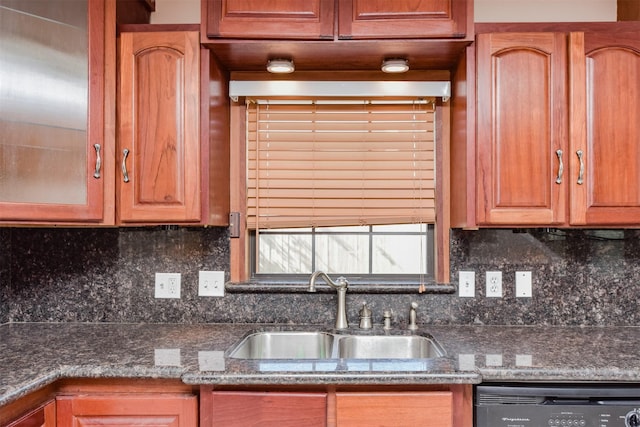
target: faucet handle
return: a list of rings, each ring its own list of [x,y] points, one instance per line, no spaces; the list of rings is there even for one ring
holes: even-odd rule
[[[415,302],[411,302],[411,306],[409,314],[409,322],[408,329],[410,330],[414,330],[418,329],[418,327],[416,323],[416,319],[417,315],[416,310],[418,306],[419,305]]]
[[[383,329],[387,330],[391,329],[391,319],[392,315],[390,310],[384,310],[383,314],[384,324]]]
[[[367,303],[363,301],[363,306],[359,312],[360,320],[360,325],[359,325],[361,329],[371,329],[372,327],[372,311],[367,307]]]

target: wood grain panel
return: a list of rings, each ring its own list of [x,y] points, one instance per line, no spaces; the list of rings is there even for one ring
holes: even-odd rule
[[[208,37],[216,37],[268,39],[333,39],[334,5],[334,0],[202,0],[205,4],[203,22],[207,23],[206,33]]]
[[[635,33],[627,34],[571,33],[572,125],[571,153],[572,161],[571,224],[606,225],[636,225],[640,223],[640,128],[638,121],[640,109],[640,40]],[[584,184],[578,184],[577,179],[581,166],[576,154],[580,149],[583,153]]]
[[[566,42],[564,34],[545,33],[483,34],[478,36],[477,161],[477,220],[479,224],[560,224],[566,220],[566,186],[556,182],[560,171],[560,161],[557,152],[562,150],[562,162],[566,160],[567,129],[566,116]]]
[[[58,396],[57,401],[57,425],[82,427],[99,426],[148,425],[159,427],[189,427],[196,426],[198,422],[198,406],[196,397],[187,395],[154,395],[113,394],[109,395],[92,395]]]
[[[124,180],[124,172],[118,177],[119,191],[118,218],[123,222],[198,222],[201,217],[200,109],[200,91],[199,34],[195,32],[135,32],[121,34],[119,109],[119,162],[126,165],[129,182]],[[128,159],[123,155],[124,149],[129,151]]]
[[[410,426],[433,427],[451,427],[453,423],[452,393],[447,391],[437,392],[336,392],[337,427],[367,427],[372,426],[385,427]]]
[[[339,38],[346,39],[369,38],[373,39],[396,38],[434,38],[457,37],[463,38],[467,35],[466,26],[466,15],[467,3],[463,0],[396,0],[392,1],[378,0],[340,0],[339,5]]]
[[[212,404],[213,408],[212,421],[212,426],[239,427],[297,427],[301,426],[310,427],[324,427],[326,423],[326,393],[265,392],[249,392],[217,391],[213,394]]]

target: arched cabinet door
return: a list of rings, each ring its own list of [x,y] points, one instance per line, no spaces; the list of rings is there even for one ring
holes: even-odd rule
[[[570,34],[572,82],[571,139],[571,225],[640,225],[640,39],[637,33],[574,33]]]
[[[57,397],[56,417],[58,426],[101,426],[112,427],[128,425],[142,425],[162,427],[187,427],[196,426],[198,422],[198,404],[196,396],[174,394],[133,394],[122,393],[118,394],[86,395],[63,395]]]
[[[116,157],[119,167],[117,178],[117,210],[119,223],[167,223],[199,222],[201,218],[201,165],[199,112],[200,104],[200,56],[199,33],[191,31],[169,31],[165,32],[127,32],[120,35],[118,119],[118,151]]]
[[[477,185],[476,217],[478,225],[544,225],[561,224],[566,221],[567,186],[566,182],[567,136],[566,98],[567,94],[566,69],[566,35],[562,33],[490,33],[477,36]]]

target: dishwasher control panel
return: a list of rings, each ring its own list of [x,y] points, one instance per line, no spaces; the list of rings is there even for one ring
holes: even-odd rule
[[[592,406],[569,406],[563,405],[559,408],[544,406],[515,405],[488,406],[476,407],[476,427],[542,427],[546,426],[555,427],[629,427],[640,426],[636,421],[629,421],[629,414],[639,409],[625,406],[608,406],[604,407]]]
[[[584,387],[511,385],[505,386],[485,386],[481,385],[476,387],[474,411],[475,427],[640,427],[640,387],[600,387],[589,385]]]

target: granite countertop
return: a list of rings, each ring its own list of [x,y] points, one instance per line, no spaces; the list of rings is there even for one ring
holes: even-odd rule
[[[438,326],[424,325],[416,333],[430,333],[448,353],[445,358],[432,360],[420,359],[391,363],[383,361],[306,361],[291,363],[230,359],[225,357],[225,352],[247,333],[256,329],[292,328],[288,326],[244,324],[209,324],[13,323],[0,326],[0,407],[61,378],[176,378],[188,384],[275,384],[404,384],[479,383],[483,381],[620,382],[640,382],[640,327]]]

